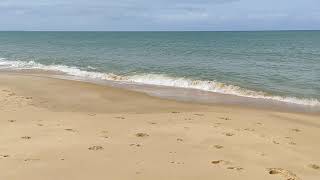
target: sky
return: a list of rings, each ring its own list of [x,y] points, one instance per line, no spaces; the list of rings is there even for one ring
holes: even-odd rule
[[[0,30],[12,30],[79,31],[214,31],[257,30],[296,30],[300,29],[315,30],[320,30],[320,0],[0,0]]]

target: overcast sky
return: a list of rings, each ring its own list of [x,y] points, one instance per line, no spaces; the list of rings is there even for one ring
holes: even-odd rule
[[[112,31],[153,30],[207,30],[211,31],[220,30],[258,30],[313,29],[320,29],[320,0],[0,0],[0,30],[94,30]]]

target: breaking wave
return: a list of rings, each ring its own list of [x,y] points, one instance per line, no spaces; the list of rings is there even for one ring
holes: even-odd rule
[[[152,85],[157,85],[175,87],[185,88],[189,88],[213,92],[233,95],[245,97],[266,99],[278,101],[303,105],[314,106],[320,106],[320,101],[316,99],[305,99],[293,97],[272,96],[264,92],[259,92],[242,88],[237,86],[225,84],[220,82],[215,81],[211,81],[195,80],[179,77],[171,77],[166,75],[160,74],[145,74],[126,76],[121,76],[111,73],[91,72],[93,71],[82,70],[77,67],[71,67],[63,65],[45,65],[31,61],[8,61],[4,59],[0,58],[0,69],[24,70],[33,69],[62,72],[69,75],[81,77],[83,78],[94,79],[108,80],[125,82],[138,83]],[[95,68],[87,68],[93,70]]]

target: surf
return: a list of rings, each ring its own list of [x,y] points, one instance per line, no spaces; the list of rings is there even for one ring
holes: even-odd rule
[[[209,81],[193,79],[190,79],[182,77],[175,77],[169,76],[165,74],[140,74],[123,76],[112,73],[95,72],[90,70],[95,70],[91,67],[86,69],[90,69],[88,70],[82,69],[74,66],[58,65],[46,65],[32,61],[10,61],[0,57],[0,69],[19,70],[38,70],[60,72],[64,73],[68,75],[75,76],[88,79],[96,79],[114,81],[126,82],[140,84],[155,85],[162,86],[183,88],[194,89],[205,91],[251,98],[260,99],[265,99],[301,105],[312,106],[320,106],[320,102],[318,99],[310,98],[312,99],[283,96],[271,95],[265,92],[260,91],[256,91],[225,83],[217,81]]]

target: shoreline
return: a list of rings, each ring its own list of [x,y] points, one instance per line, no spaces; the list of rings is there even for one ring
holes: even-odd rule
[[[280,95],[278,94],[270,93],[266,90],[250,88],[245,88],[238,85],[230,84],[214,80],[206,80],[169,76],[165,74],[140,74],[122,75],[111,73],[96,71],[89,66],[83,69],[75,66],[57,65],[46,65],[32,61],[8,61],[0,58],[1,69],[8,72],[44,73],[47,74],[59,75],[59,78],[65,78],[73,80],[78,80],[110,85],[127,84],[130,88],[134,87],[139,90],[145,90],[142,86],[147,87],[153,87],[153,89],[150,93],[157,90],[166,88],[167,90],[171,89],[172,91],[182,89],[188,91],[191,96],[192,92],[203,92],[197,94],[210,94],[219,98],[207,96],[208,101],[204,100],[198,101],[196,96],[191,100],[201,102],[210,103],[218,101],[221,104],[225,103],[230,104],[235,104],[239,103],[243,105],[250,103],[253,107],[257,104],[270,104],[269,107],[277,106],[275,109],[280,108],[283,106],[294,109],[303,109],[307,111],[316,111],[320,112],[320,104],[319,99],[315,98],[316,95],[312,97],[296,96],[289,93]],[[177,97],[182,100],[188,99],[190,102],[190,98],[188,97]],[[223,99],[218,97],[223,95]]]
[[[154,179],[224,179],[259,179],[263,180],[280,179],[286,179],[299,180],[303,179],[318,180],[320,173],[320,160],[319,156],[320,144],[315,142],[320,138],[320,123],[318,114],[288,112],[228,105],[229,106],[203,104],[188,102],[183,102],[155,97],[142,93],[119,88],[78,81],[66,80],[50,77],[9,73],[0,73],[0,167],[2,171],[0,179],[24,180],[89,179],[137,179],[141,180]]]
[[[6,75],[31,76],[64,80],[69,81],[73,81],[91,84],[108,88],[122,89],[123,90],[140,93],[156,98],[184,103],[198,104],[210,106],[216,106],[238,108],[262,110],[283,112],[294,113],[298,113],[316,115],[320,115],[320,106],[316,106],[302,105],[266,99],[236,96],[236,95],[225,94],[194,89],[186,88],[162,86],[158,85],[139,84],[133,83],[127,83],[115,81],[108,80],[92,79],[88,79],[70,75],[60,72],[53,71],[33,70],[23,70],[15,71],[11,70],[5,71],[1,70],[0,75]]]

